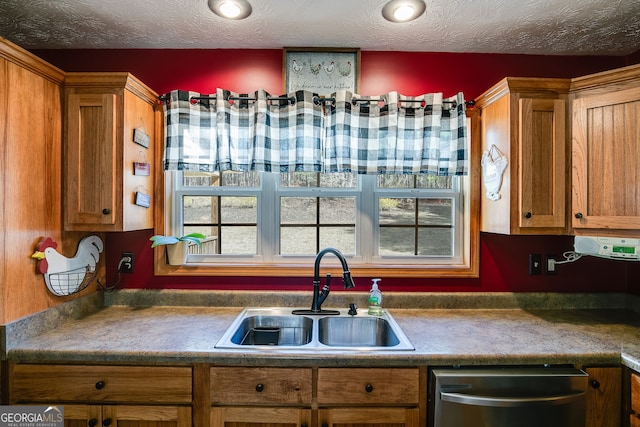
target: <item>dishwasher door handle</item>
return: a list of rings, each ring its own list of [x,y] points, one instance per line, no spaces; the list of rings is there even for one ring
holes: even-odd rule
[[[441,392],[441,399],[444,401],[468,405],[491,407],[516,407],[561,405],[570,403],[581,399],[585,396],[585,392],[580,392],[569,394],[547,396],[525,397],[502,397],[474,395],[446,392]]]

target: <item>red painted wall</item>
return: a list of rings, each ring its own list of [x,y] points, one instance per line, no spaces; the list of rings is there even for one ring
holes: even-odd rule
[[[532,77],[574,77],[627,65],[640,57],[586,57],[466,54],[444,53],[363,51],[361,55],[361,94],[373,95],[395,90],[407,96],[431,92],[443,92],[446,97],[463,90],[467,100],[473,99],[505,76]],[[249,92],[262,88],[273,94],[282,94],[282,50],[37,50],[35,54],[66,71],[130,71],[161,95],[175,88],[210,93],[219,87],[238,92]],[[385,290],[432,291],[499,291],[522,292],[534,291],[577,292],[585,291],[622,292],[635,289],[630,278],[640,278],[637,267],[623,262],[586,258],[575,263],[558,266],[558,274],[553,276],[529,276],[528,271],[528,253],[560,254],[572,249],[573,238],[566,236],[506,236],[483,233],[481,237],[481,266],[479,279],[406,279],[384,278],[381,287]],[[148,239],[152,234],[151,229],[137,232],[107,234],[106,242],[108,286],[118,281],[115,272],[121,251],[133,251],[135,258],[135,274],[121,276],[119,286],[133,288],[300,290],[310,289],[312,271],[304,278],[189,277],[153,277],[152,253]],[[355,277],[360,289],[368,289],[369,278]]]

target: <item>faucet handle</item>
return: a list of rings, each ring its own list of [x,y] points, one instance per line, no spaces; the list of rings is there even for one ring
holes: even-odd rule
[[[350,303],[349,305],[349,309],[348,314],[352,316],[357,315],[357,305],[354,303]]]

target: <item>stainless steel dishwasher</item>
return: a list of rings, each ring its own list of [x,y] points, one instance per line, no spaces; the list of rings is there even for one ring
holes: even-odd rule
[[[588,375],[580,369],[556,367],[541,367],[537,368],[462,368],[440,369],[435,368],[430,371],[429,404],[429,427],[585,427],[586,394]]]

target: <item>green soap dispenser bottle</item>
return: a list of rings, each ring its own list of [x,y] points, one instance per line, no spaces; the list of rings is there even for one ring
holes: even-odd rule
[[[369,293],[368,304],[368,315],[380,316],[383,314],[382,307],[382,295],[380,289],[379,291],[378,282],[382,279],[378,278],[372,279],[372,284],[371,289]]]

